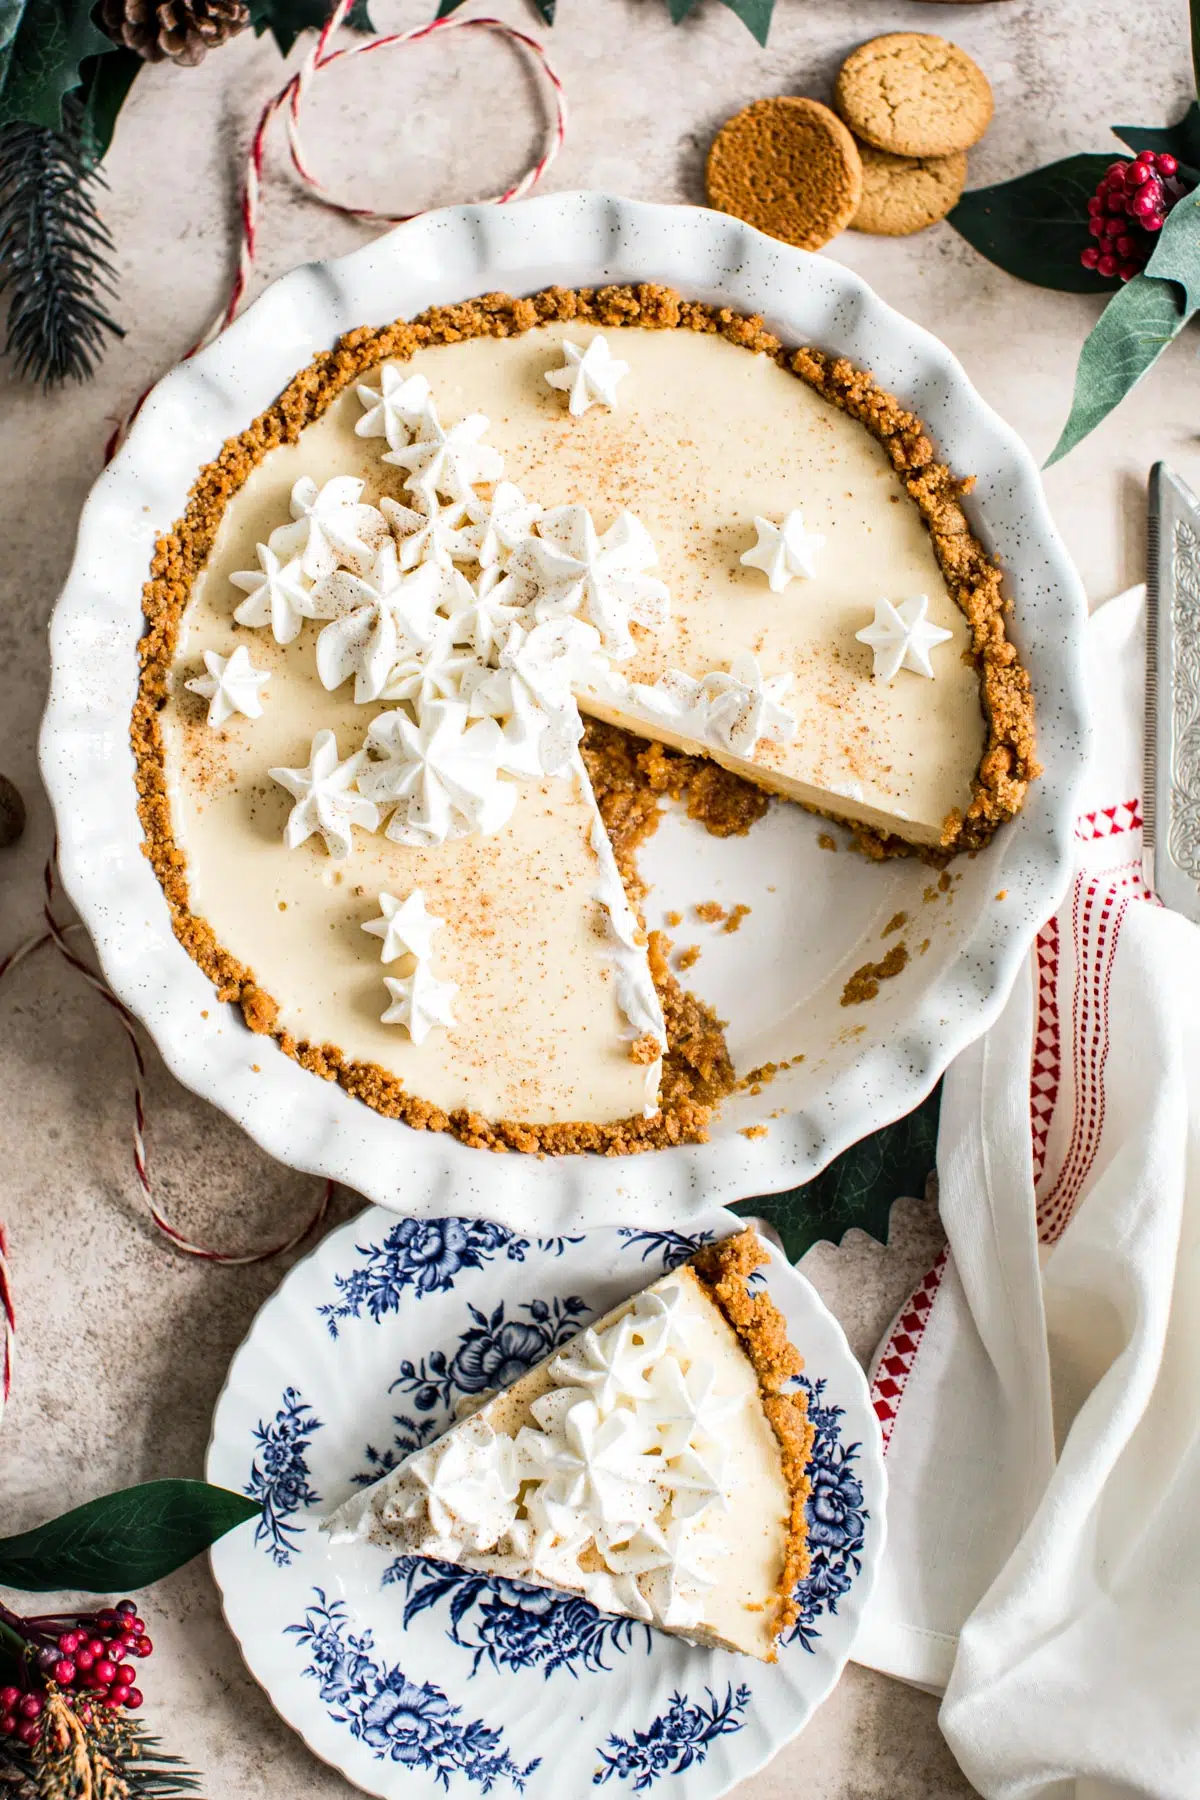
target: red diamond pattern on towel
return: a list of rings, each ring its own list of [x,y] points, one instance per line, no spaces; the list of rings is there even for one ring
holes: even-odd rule
[[[1057,917],[1052,917],[1042,928],[1036,940],[1037,1008],[1031,1070],[1030,1102],[1034,1182],[1036,1186],[1044,1170],[1050,1129],[1061,1081],[1061,1047],[1057,992],[1060,947]]]
[[[1143,823],[1139,798],[1135,798],[1122,803],[1079,815],[1076,821],[1075,834],[1079,840],[1092,841],[1139,829]]]
[[[872,1404],[880,1424],[884,1450],[886,1454],[899,1405],[921,1342],[931,1307],[941,1282],[948,1255],[948,1247],[944,1247],[937,1260],[914,1293],[898,1320],[878,1359],[871,1391]]]

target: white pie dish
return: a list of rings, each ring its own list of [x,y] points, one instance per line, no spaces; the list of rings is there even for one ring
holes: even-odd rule
[[[75,562],[51,624],[52,683],[41,739],[42,770],[57,815],[62,873],[116,993],[144,1022],[176,1075],[239,1121],[271,1153],[296,1167],[331,1176],[406,1214],[474,1213],[539,1231],[617,1222],[680,1223],[717,1203],[798,1185],[865,1132],[908,1110],[995,1015],[1037,930],[1061,896],[1086,737],[1081,651],[1084,595],[1049,519],[1037,472],[1023,444],[972,391],[960,367],[939,342],[886,307],[847,269],[780,244],[721,214],[572,193],[501,208],[459,208],[426,215],[349,257],[300,269],[276,284],[216,344],[160,382],[84,509]],[[297,369],[344,331],[489,291],[640,280],[668,281],[692,297],[761,313],[786,342],[811,342],[865,366],[923,417],[948,464],[979,479],[966,508],[979,537],[1003,559],[1016,607],[1010,630],[1033,679],[1043,774],[1020,815],[979,856],[956,863],[952,894],[940,896],[929,869],[914,860],[874,866],[816,849],[820,821],[781,805],[744,840],[717,841],[672,818],[643,852],[642,867],[655,886],[649,921],[701,897],[752,903],[754,921],[734,937],[697,929],[706,953],[688,981],[731,1022],[730,1047],[739,1070],[804,1055],[761,1093],[730,1097],[708,1142],[625,1159],[485,1157],[444,1134],[422,1133],[378,1115],[251,1035],[172,936],[166,903],[142,851],[127,727],[136,685],[141,590],[155,537],[178,517],[198,468],[272,400]],[[839,1002],[847,975],[881,953],[881,926],[902,909],[921,922],[929,948],[869,1004],[848,1011]],[[743,1129],[765,1121],[768,1134],[748,1140]]]

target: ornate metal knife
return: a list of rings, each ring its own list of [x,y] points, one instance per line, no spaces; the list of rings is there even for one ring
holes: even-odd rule
[[[1143,802],[1143,871],[1146,884],[1169,907],[1200,923],[1200,499],[1161,461],[1152,468],[1149,487],[1145,772]]]

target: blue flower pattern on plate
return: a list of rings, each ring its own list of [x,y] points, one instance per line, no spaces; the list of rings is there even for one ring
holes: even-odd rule
[[[334,1275],[334,1284],[340,1295],[339,1301],[318,1307],[331,1336],[337,1338],[341,1321],[367,1314],[375,1323],[398,1311],[402,1295],[407,1291],[416,1299],[452,1288],[460,1271],[484,1268],[502,1249],[509,1260],[521,1262],[534,1245],[544,1253],[561,1256],[569,1245],[581,1243],[583,1238],[561,1236],[533,1240],[519,1236],[507,1228],[488,1220],[450,1217],[424,1220],[404,1219],[389,1231],[381,1243],[355,1246],[364,1264],[347,1275]]]
[[[415,1365],[406,1359],[389,1390],[410,1393],[417,1411],[428,1412],[440,1403],[449,1406],[454,1395],[475,1395],[506,1386],[576,1335],[591,1310],[580,1296],[569,1296],[549,1302],[538,1299],[520,1306],[529,1319],[506,1319],[504,1303],[499,1303],[490,1315],[471,1305],[468,1310],[473,1323],[461,1337],[457,1348],[449,1359],[440,1349]]]
[[[320,1697],[335,1722],[347,1725],[352,1735],[367,1746],[376,1758],[431,1772],[446,1790],[452,1775],[463,1775],[487,1795],[502,1778],[521,1793],[540,1758],[521,1768],[503,1745],[503,1732],[478,1720],[463,1721],[461,1708],[433,1683],[411,1681],[400,1668],[377,1661],[372,1633],[352,1634],[344,1601],[327,1601],[323,1590],[315,1588],[303,1622],[284,1628],[308,1649],[311,1659],[303,1674],[318,1683]]]
[[[408,1413],[393,1416],[397,1430],[391,1447],[381,1452],[369,1444],[365,1450],[366,1467],[351,1478],[356,1486],[369,1486],[405,1457],[433,1440],[448,1426],[455,1396],[476,1395],[507,1385],[574,1336],[591,1310],[578,1295],[550,1301],[535,1300],[521,1307],[529,1319],[506,1319],[502,1303],[489,1315],[470,1305],[467,1310],[474,1323],[462,1334],[452,1355],[436,1349],[416,1365],[406,1358],[389,1390],[411,1395],[415,1411],[437,1416],[418,1420]]]
[[[672,1270],[684,1262],[704,1245],[713,1241],[714,1235],[710,1230],[691,1236],[674,1230],[657,1230],[620,1227],[618,1233],[624,1249],[640,1249],[643,1264],[656,1256],[660,1259],[664,1273]]]
[[[625,1653],[639,1644],[648,1655],[653,1641],[648,1627],[640,1622],[602,1613],[581,1597],[563,1597],[524,1583],[474,1573],[463,1568],[414,1556],[396,1558],[383,1576],[383,1585],[403,1586],[407,1594],[403,1617],[406,1626],[421,1612],[449,1599],[450,1627],[446,1634],[450,1641],[473,1652],[472,1676],[485,1659],[493,1669],[541,1669],[546,1679],[562,1668],[577,1678],[580,1669],[609,1673],[605,1651]]]
[[[294,1386],[285,1389],[280,1408],[269,1423],[258,1422],[253,1435],[260,1448],[254,1455],[249,1480],[243,1489],[246,1495],[261,1502],[263,1511],[254,1532],[254,1543],[265,1545],[277,1566],[289,1565],[305,1527],[290,1522],[296,1511],[321,1503],[321,1496],[311,1487],[306,1456],[313,1434],[323,1426]]]
[[[795,1591],[801,1612],[786,1641],[799,1641],[810,1651],[818,1634],[814,1623],[825,1611],[836,1614],[838,1599],[847,1592],[862,1567],[861,1555],[869,1512],[863,1505],[864,1495],[854,1467],[861,1453],[860,1443],[841,1444],[842,1406],[822,1404],[826,1381],[811,1383],[802,1376],[800,1382],[808,1397],[809,1415],[816,1429],[808,1470],[812,1490],[806,1508],[811,1563],[809,1574]]]
[[[593,1785],[603,1785],[615,1776],[623,1781],[633,1778],[633,1792],[644,1792],[665,1774],[676,1775],[705,1760],[711,1743],[718,1737],[735,1733],[745,1726],[744,1712],[751,1699],[751,1689],[743,1683],[735,1690],[730,1683],[724,1700],[719,1702],[711,1689],[707,1689],[708,1706],[689,1700],[677,1691],[672,1695],[666,1712],[657,1716],[645,1731],[634,1731],[631,1741],[613,1733],[598,1751],[603,1762],[593,1775]]]

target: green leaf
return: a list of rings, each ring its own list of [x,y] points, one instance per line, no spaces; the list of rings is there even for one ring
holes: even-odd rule
[[[774,0],[723,0],[724,4],[743,22],[760,45],[766,47],[774,6]]]
[[[1144,150],[1169,152],[1194,173],[1200,170],[1200,106],[1194,100],[1182,118],[1173,125],[1161,128],[1119,125],[1111,127],[1115,136],[1134,153]]]
[[[1115,294],[1083,345],[1077,368],[1071,413],[1046,466],[1056,463],[1102,422],[1145,374],[1200,306],[1200,200],[1190,195],[1176,204],[1167,218],[1154,253],[1145,271],[1128,282]]]
[[[129,1488],[95,1500],[27,1532],[0,1540],[0,1585],[35,1592],[75,1589],[98,1593],[141,1588],[173,1572],[233,1528],[260,1513],[259,1505],[238,1494],[193,1480],[160,1480]]]
[[[941,1082],[912,1113],[862,1140],[833,1161],[820,1175],[797,1189],[737,1203],[735,1211],[767,1219],[779,1232],[789,1259],[795,1263],[813,1244],[826,1239],[838,1243],[846,1231],[855,1226],[886,1244],[890,1207],[902,1195],[921,1195],[935,1162],[941,1091]]]
[[[999,185],[966,192],[947,218],[976,250],[1010,274],[1037,285],[1068,292],[1087,293],[1113,292],[1113,283],[1084,268],[1079,261],[1081,250],[1089,243],[1087,203],[1113,158],[1104,155],[1078,154]]]
[[[112,42],[91,21],[92,0],[0,0],[0,127],[19,121],[57,129],[61,126],[63,97],[81,84],[81,63],[90,56],[103,56],[114,50]]]
[[[330,13],[329,0],[249,0],[250,21],[256,34],[260,36],[270,29],[282,54],[286,56],[302,32],[323,27]],[[346,22],[349,29],[372,34],[374,27],[368,15],[368,0],[356,0]]]
[[[80,144],[86,165],[93,168],[102,160],[110,146],[119,112],[137,75],[147,65],[134,51],[124,48],[114,49],[113,53],[86,59],[81,68],[82,82],[77,94],[80,105]]]

